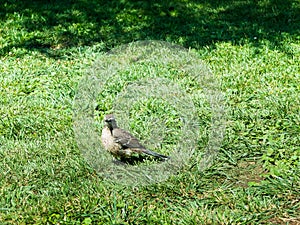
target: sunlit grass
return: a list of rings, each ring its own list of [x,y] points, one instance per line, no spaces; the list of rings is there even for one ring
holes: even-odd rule
[[[297,224],[300,220],[299,208],[300,175],[300,109],[299,28],[296,24],[299,20],[299,3],[290,1],[271,6],[268,1],[260,1],[257,5],[249,1],[239,1],[234,4],[230,1],[206,1],[202,3],[178,1],[168,4],[155,3],[152,7],[145,3],[112,2],[99,6],[97,2],[85,3],[42,3],[37,1],[31,5],[8,1],[1,4],[0,45],[0,224],[7,224]],[[200,173],[193,160],[177,175],[169,178],[166,182],[138,188],[114,186],[102,180],[84,160],[74,137],[72,115],[73,100],[79,82],[98,55],[111,46],[136,40],[149,38],[166,40],[193,48],[221,81],[221,89],[225,96],[227,119],[227,130],[218,158],[210,169]],[[98,108],[100,114],[110,110],[113,99],[108,95],[120,92],[118,85],[112,85],[102,96],[105,100]],[[189,92],[196,91],[191,82],[178,74],[178,81],[181,85],[190,87]],[[204,110],[198,112],[204,126],[209,118]],[[144,108],[153,107],[149,102],[142,102]],[[135,110],[142,115],[141,106],[137,105]],[[139,121],[134,121],[130,124],[134,128]],[[165,69],[157,69],[164,74]]]

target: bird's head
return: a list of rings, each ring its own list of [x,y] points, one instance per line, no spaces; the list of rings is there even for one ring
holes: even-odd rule
[[[106,116],[105,114],[104,121],[105,122],[106,122],[110,129],[116,128],[117,126],[115,118],[113,114],[107,114]]]
[[[106,116],[105,114],[104,120],[105,122],[109,122],[110,121],[115,120],[115,118],[113,114],[107,114]]]

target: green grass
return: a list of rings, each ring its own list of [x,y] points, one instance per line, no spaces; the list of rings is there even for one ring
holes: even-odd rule
[[[300,83],[300,1],[265,1],[169,1],[165,4],[155,0],[148,3],[141,1],[46,1],[5,1],[0,3],[0,206],[0,224],[7,224],[300,224],[300,218]],[[200,173],[197,166],[192,166],[193,161],[178,173],[164,182],[143,187],[125,187],[111,184],[98,175],[85,161],[77,145],[73,129],[73,102],[79,82],[100,55],[115,46],[142,39],[158,39],[193,48],[221,82],[221,89],[225,96],[227,116],[226,133],[219,154],[212,167]],[[119,93],[121,87],[111,85],[111,89],[103,94],[105,101],[99,97],[99,118],[110,109],[112,100],[106,95]],[[205,127],[209,118],[205,112],[199,109],[198,113]],[[141,106],[137,105],[134,113],[143,117],[148,111],[140,111]],[[157,109],[153,106],[145,103],[142,107],[150,112]],[[179,85],[190,87],[188,81],[179,79]],[[157,68],[158,72],[166,73],[165,68]],[[132,121],[132,129],[140,122]]]

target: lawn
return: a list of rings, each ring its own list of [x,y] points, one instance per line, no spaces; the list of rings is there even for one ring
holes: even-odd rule
[[[300,4],[299,0],[191,1],[182,0],[166,1],[73,1],[25,1],[7,0],[0,2],[0,224],[300,224],[300,35]],[[114,109],[129,122],[121,124],[155,148],[157,143],[151,140],[152,135],[159,139],[161,132],[167,137],[160,147],[161,152],[168,154],[182,136],[180,130],[184,123],[179,115],[190,100],[195,106],[192,111],[187,110],[187,119],[196,117],[197,139],[194,143],[196,149],[190,160],[173,174],[160,182],[147,185],[129,185],[112,182],[101,174],[95,164],[90,162],[78,140],[83,137],[94,142],[99,137],[79,134],[76,128],[76,102],[85,79],[93,72],[102,79],[103,73],[98,73],[100,64],[106,60],[111,63],[122,59],[133,62],[130,66],[107,74],[112,78],[96,96],[93,113],[92,134],[100,134],[103,116]],[[213,117],[210,106],[205,99],[210,92],[205,92],[205,87],[194,82],[178,61],[170,61],[166,65],[160,59],[156,61],[144,59],[132,60],[130,55],[119,58],[104,54],[118,46],[140,40],[160,40],[187,48],[209,68],[223,98],[222,106],[226,120],[220,124],[226,128],[218,153],[210,167],[201,168],[201,164],[208,141]],[[184,98],[178,97],[179,103],[155,98],[143,99],[133,104],[127,100],[142,94],[138,92],[123,92],[126,88],[131,87],[150,78],[157,79],[152,91],[167,89],[177,97],[177,85],[184,89]],[[168,121],[163,127],[152,127],[156,117]],[[178,59],[189,62],[184,54]],[[169,84],[164,79],[173,80]],[[115,109],[117,99],[119,108]]]

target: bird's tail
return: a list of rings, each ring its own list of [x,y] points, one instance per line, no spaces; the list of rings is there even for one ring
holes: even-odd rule
[[[163,155],[149,150],[147,149],[143,149],[143,151],[145,154],[153,156],[164,160],[170,159],[170,157],[168,156]]]

